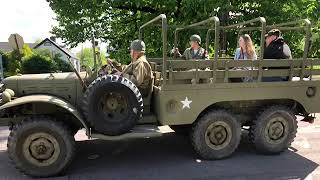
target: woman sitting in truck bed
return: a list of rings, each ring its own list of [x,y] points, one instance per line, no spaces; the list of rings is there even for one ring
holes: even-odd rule
[[[239,48],[237,48],[235,54],[234,59],[237,60],[257,60],[257,56],[255,50],[255,48],[252,41],[250,36],[247,34],[243,34],[245,35],[241,35],[239,39]],[[249,82],[253,81],[253,79],[249,77],[246,77],[242,78],[234,78],[230,80],[233,82]],[[245,67],[244,70],[249,70],[250,68]]]

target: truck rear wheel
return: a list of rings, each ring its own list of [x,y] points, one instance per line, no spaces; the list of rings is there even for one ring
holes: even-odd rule
[[[57,175],[63,173],[71,162],[75,153],[75,140],[68,128],[60,122],[57,122],[48,117],[31,117],[14,126],[8,138],[8,144],[7,144],[9,156],[15,165],[15,167],[25,174],[34,177],[47,177]]]
[[[232,114],[224,110],[217,110],[208,112],[199,118],[194,125],[191,132],[191,141],[194,148],[198,155],[205,159],[220,159],[225,158],[231,155],[235,151],[238,146],[240,142],[241,136],[241,128],[240,124]]]
[[[282,106],[275,105],[268,108],[261,113],[253,123],[250,129],[250,134],[249,132],[250,139],[253,143],[257,151],[264,154],[277,154],[285,150],[290,146],[294,139],[296,135],[297,129],[297,123],[296,118],[293,112],[289,108]]]
[[[105,75],[99,78],[92,82],[85,93],[84,97],[83,110],[87,120],[93,128],[95,130],[106,135],[119,135],[125,133],[129,131],[136,125],[137,121],[141,118],[143,110],[143,101],[142,96],[138,88],[129,80],[123,77],[115,75]]]

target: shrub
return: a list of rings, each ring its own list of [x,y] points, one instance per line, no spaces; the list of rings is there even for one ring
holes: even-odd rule
[[[61,59],[61,55],[60,54],[56,54],[53,59],[53,60],[55,64],[55,70],[59,72],[73,72],[73,69],[69,62],[64,61],[66,60]]]
[[[47,57],[37,53],[30,56],[24,57],[22,61],[22,73],[27,74],[32,74],[47,73],[54,72],[56,68],[55,69],[55,64],[50,57]]]
[[[33,55],[34,53],[32,49],[26,44],[24,44],[22,50],[23,57],[27,57]]]
[[[2,52],[0,49],[0,54],[2,57],[2,61],[3,69],[4,73],[5,73],[8,67],[8,63],[9,61],[8,62],[9,56],[8,58],[8,53]]]
[[[21,60],[23,56],[23,54],[18,50],[13,50],[12,52],[8,53],[6,65],[6,69],[5,76],[10,76],[15,75],[19,73],[20,73],[21,67]]]
[[[5,53],[0,51],[0,55],[2,55],[4,72],[4,76],[6,77],[18,74],[18,73],[29,74],[47,73],[54,72],[72,72],[73,70],[72,66],[69,63],[62,59],[60,54],[53,55],[48,49],[31,49],[28,45],[24,45],[22,50],[15,50],[9,53]]]
[[[33,53],[36,54],[46,57],[51,58],[53,58],[51,53],[49,49],[33,49]]]

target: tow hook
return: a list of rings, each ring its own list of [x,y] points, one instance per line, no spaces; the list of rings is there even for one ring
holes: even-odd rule
[[[307,122],[311,124],[314,123],[314,119],[316,118],[315,115],[305,115],[303,119],[301,121]]]

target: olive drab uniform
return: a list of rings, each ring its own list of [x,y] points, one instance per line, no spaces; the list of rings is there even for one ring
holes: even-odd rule
[[[184,52],[182,56],[184,58],[187,60],[192,59],[208,59],[208,55],[207,51],[203,48],[200,48],[196,51],[195,51],[191,48],[187,48]]]
[[[150,65],[145,56],[143,55],[134,62],[132,62],[126,67],[125,68],[122,73],[123,73],[123,77],[125,77],[132,81],[139,89],[143,96],[147,95],[148,94],[148,90],[152,79],[152,70]]]

